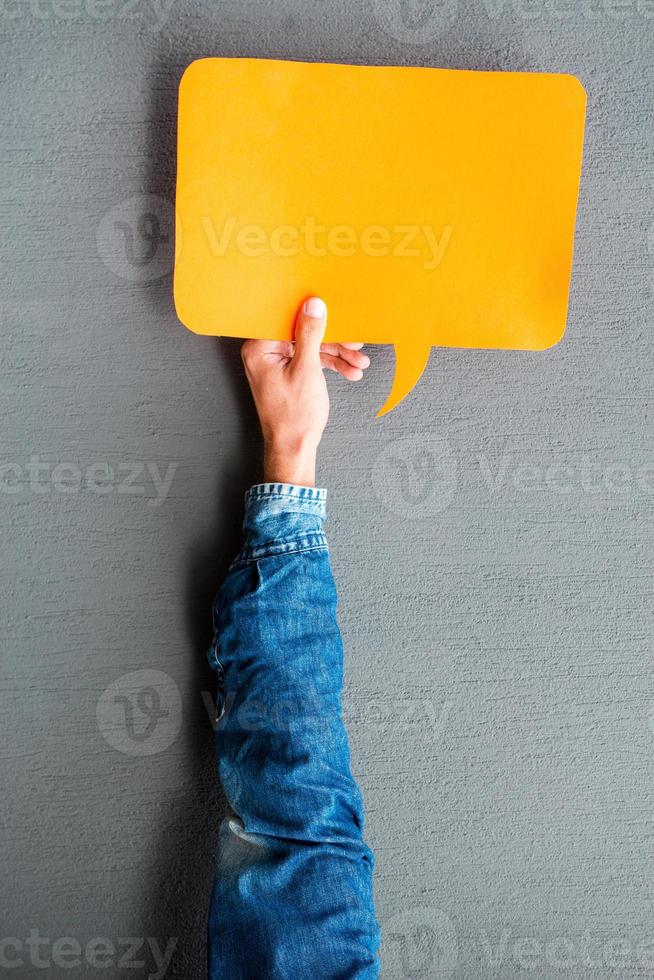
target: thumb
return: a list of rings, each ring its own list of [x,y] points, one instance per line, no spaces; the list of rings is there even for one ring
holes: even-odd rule
[[[299,368],[307,367],[313,365],[320,366],[320,349],[326,331],[327,313],[327,307],[323,300],[317,297],[311,297],[304,304],[297,317],[295,333],[295,354],[292,362]]]

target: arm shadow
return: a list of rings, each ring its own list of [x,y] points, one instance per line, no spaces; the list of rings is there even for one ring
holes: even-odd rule
[[[185,580],[185,613],[191,662],[185,665],[185,685],[191,693],[184,706],[183,757],[176,761],[177,771],[184,774],[175,781],[183,783],[183,795],[174,798],[156,832],[148,890],[150,914],[146,918],[162,946],[171,938],[177,939],[168,976],[190,978],[204,977],[206,968],[206,924],[220,824],[228,809],[218,778],[212,721],[217,678],[207,663],[207,654],[212,638],[211,610],[214,598],[240,543],[244,491],[259,479],[260,450],[248,451],[258,439],[258,426],[240,360],[240,342],[223,341],[215,345],[223,379],[233,386],[235,406],[241,420],[241,448],[232,460],[223,456],[214,497],[217,503],[212,524],[189,546]]]
[[[237,435],[230,440],[236,448],[216,447],[216,484],[212,494],[216,504],[212,522],[188,548],[184,588],[185,619],[191,662],[183,665],[185,690],[191,693],[185,698],[182,758],[174,760],[178,793],[165,810],[155,831],[149,870],[144,889],[147,905],[141,918],[163,949],[170,938],[177,940],[166,976],[193,980],[206,977],[206,925],[220,823],[228,807],[218,779],[212,725],[212,704],[215,700],[216,678],[206,659],[212,636],[211,605],[240,542],[244,490],[258,481],[261,456],[258,423],[240,359],[240,341],[223,339],[213,343],[207,339],[207,348],[216,359],[217,381],[226,388],[239,423]],[[162,59],[153,69],[148,137],[149,191],[173,203],[175,196],[177,90],[186,62]],[[182,330],[175,316],[170,276],[145,285],[150,306],[165,327]]]

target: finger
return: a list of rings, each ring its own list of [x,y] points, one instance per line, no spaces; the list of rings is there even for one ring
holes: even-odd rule
[[[312,297],[305,302],[297,317],[295,335],[295,352],[292,363],[293,370],[299,370],[319,364],[321,344],[326,330],[327,314],[327,308],[323,300],[317,297]]]
[[[324,353],[320,355],[320,361],[323,368],[337,372],[350,381],[358,381],[362,379],[363,375],[363,370],[352,365],[340,358],[330,354]]]
[[[321,348],[322,352],[341,358],[354,366],[365,370],[370,365],[370,361],[369,357],[358,350],[352,349],[340,344],[323,344]]]
[[[359,343],[345,343],[338,345],[347,349],[356,350],[360,350],[365,344],[361,342]]]

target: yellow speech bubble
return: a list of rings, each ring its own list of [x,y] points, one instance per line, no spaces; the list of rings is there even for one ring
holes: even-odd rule
[[[565,331],[582,158],[586,95],[578,80],[568,75],[314,64],[262,60],[207,58],[191,63],[181,80],[179,98],[177,210],[178,247],[173,290],[178,317],[189,329],[204,335],[291,340],[298,298],[319,294],[329,305],[328,342],[360,341],[395,345],[396,369],[393,389],[380,415],[393,409],[420,379],[432,346],[540,350],[556,344]]]

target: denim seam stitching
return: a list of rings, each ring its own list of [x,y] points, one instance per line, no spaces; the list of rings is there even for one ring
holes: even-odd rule
[[[245,495],[246,503],[252,500],[274,497],[280,499],[301,501],[304,505],[320,507],[324,506],[326,502],[326,490],[319,488],[306,488],[282,490],[271,487],[269,488],[265,485],[258,485],[249,489]]]
[[[284,557],[316,551],[328,550],[326,539],[324,542],[303,546],[299,545],[291,550],[287,551],[270,550],[263,546],[261,548],[251,549],[242,552],[234,561],[231,566],[232,569],[242,565],[253,564],[263,559],[271,557]]]
[[[296,497],[291,495],[275,494],[270,494],[256,497],[249,497],[246,501],[246,506],[258,502],[267,501],[272,499],[301,504],[303,509],[308,509],[312,508],[319,512],[325,510],[325,501],[321,500]]]

